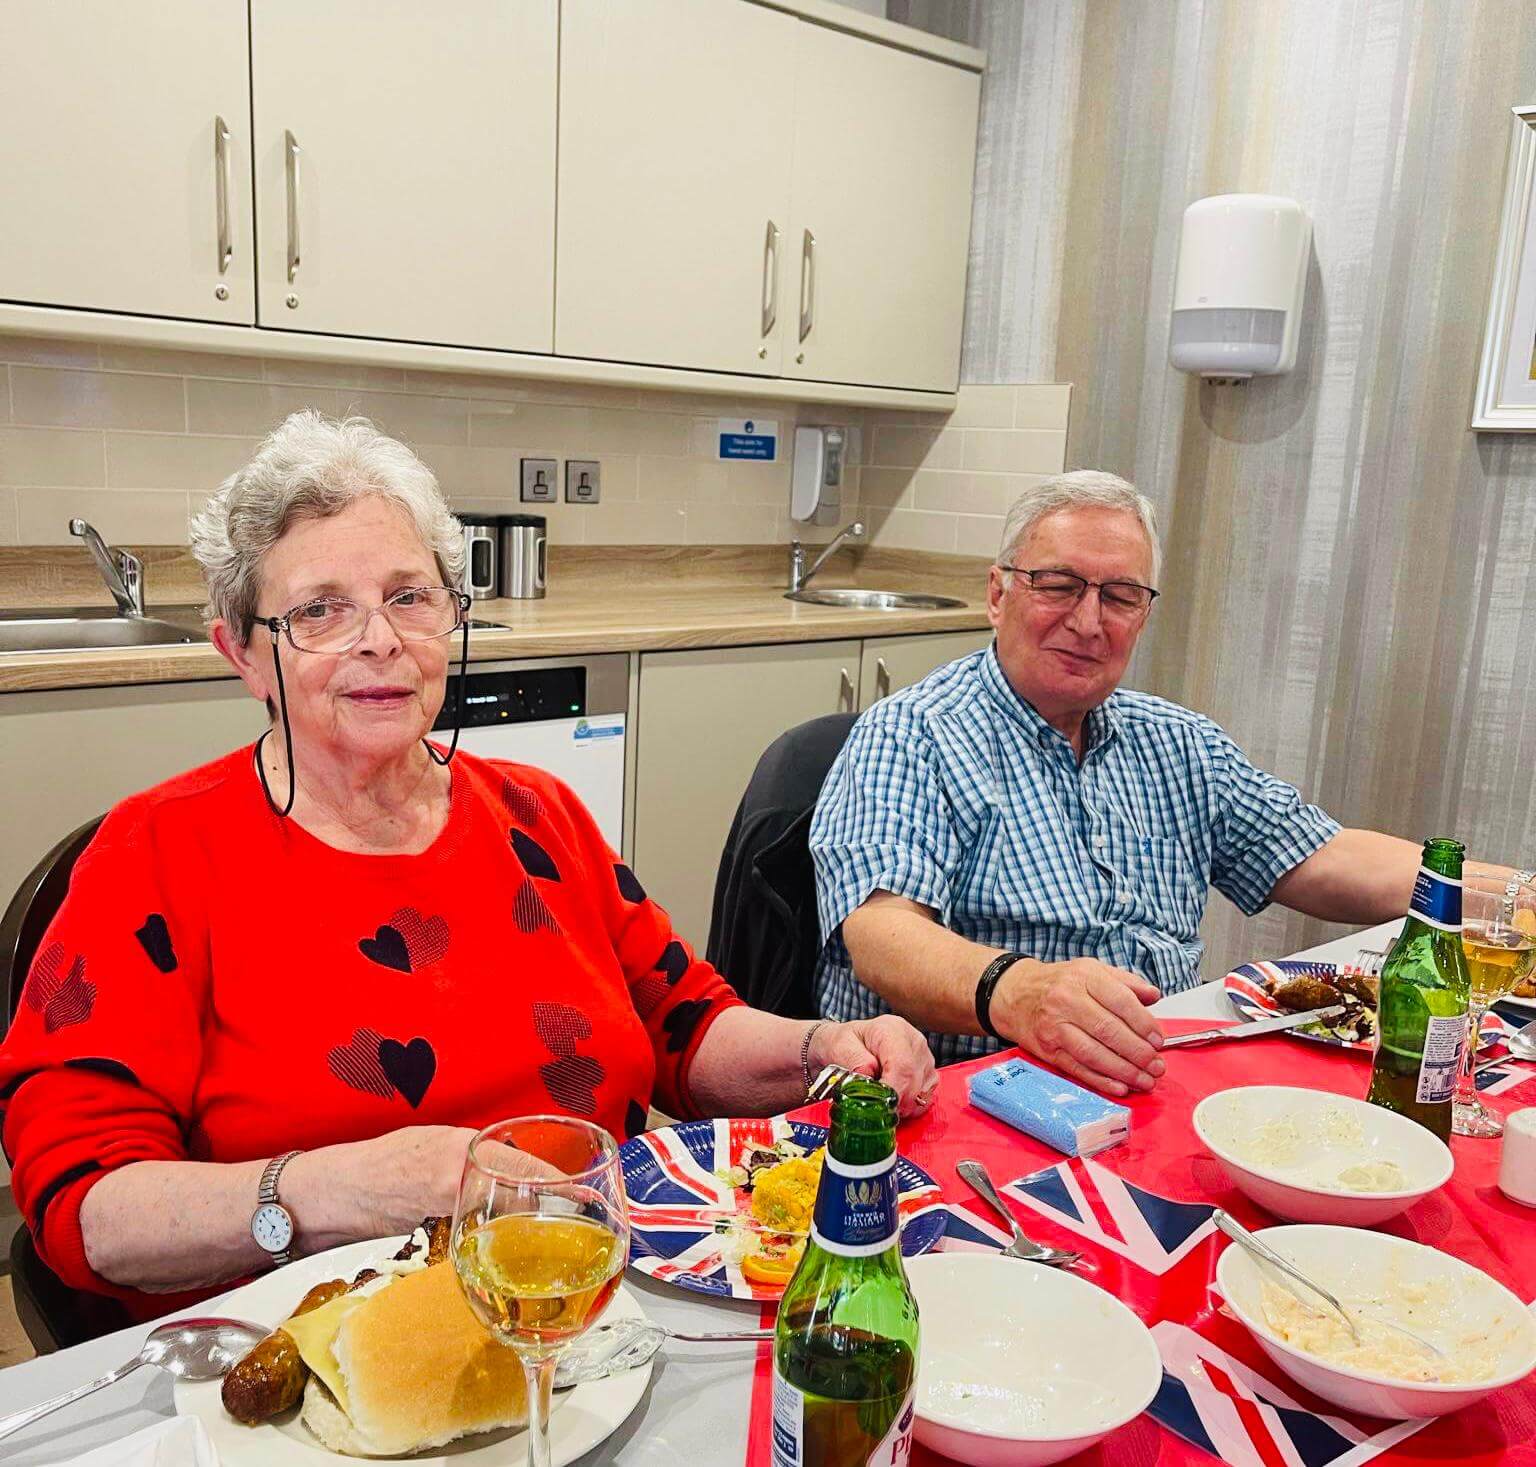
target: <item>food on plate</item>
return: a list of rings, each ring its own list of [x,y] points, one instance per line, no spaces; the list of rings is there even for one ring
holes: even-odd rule
[[[312,1367],[296,1337],[310,1332],[308,1327],[294,1322],[335,1305],[338,1300],[354,1294],[361,1300],[374,1280],[425,1269],[446,1259],[450,1235],[449,1218],[427,1218],[383,1269],[364,1269],[350,1283],[339,1278],[314,1285],[298,1303],[289,1319],[269,1334],[227,1373],[221,1387],[222,1402],[231,1416],[248,1425],[258,1425],[298,1404],[311,1377]]]
[[[1327,978],[1313,974],[1287,977],[1264,975],[1262,985],[1277,1007],[1287,1012],[1301,1012],[1342,1004],[1346,1012],[1333,1018],[1300,1026],[1295,1032],[1335,1038],[1350,1044],[1368,1042],[1374,1038],[1379,987],[1376,979],[1344,968]]]
[[[1409,1186],[1408,1178],[1401,1166],[1391,1160],[1376,1160],[1346,1167],[1338,1175],[1338,1186],[1348,1190],[1366,1192],[1391,1192],[1407,1190]]]
[[[747,1213],[718,1222],[715,1231],[730,1235],[736,1261],[748,1282],[783,1286],[792,1276],[804,1252],[825,1152],[820,1147],[812,1152],[786,1137],[769,1146],[755,1145],[747,1149],[742,1164],[717,1174],[749,1197]]]
[[[1297,1119],[1286,1115],[1275,1116],[1250,1129],[1236,1129],[1227,1143],[1234,1157],[1252,1165],[1292,1172],[1291,1180],[1322,1189],[1371,1193],[1405,1191],[1410,1185],[1406,1172],[1396,1161],[1369,1156],[1360,1119],[1332,1104],[1306,1118],[1305,1129]]]
[[[1412,1383],[1477,1382],[1494,1376],[1504,1342],[1482,1331],[1456,1330],[1455,1302],[1445,1281],[1398,1282],[1386,1291],[1384,1297],[1365,1301],[1341,1298],[1359,1330],[1358,1342],[1342,1318],[1323,1308],[1313,1309],[1292,1293],[1265,1280],[1261,1286],[1261,1305],[1266,1323],[1279,1338],[1296,1349],[1350,1369]],[[1437,1355],[1393,1324],[1399,1324],[1434,1342],[1443,1354]]]
[[[468,1435],[527,1423],[526,1391],[520,1359],[485,1330],[465,1302],[452,1263],[442,1262],[405,1274],[378,1279],[288,1323],[312,1375],[305,1388],[301,1420],[329,1450],[353,1456],[395,1456],[442,1445]]]
[[[808,1232],[821,1175],[824,1149],[819,1149],[809,1155],[791,1157],[766,1170],[756,1179],[752,1192],[751,1212],[757,1220],[774,1229],[803,1233]]]

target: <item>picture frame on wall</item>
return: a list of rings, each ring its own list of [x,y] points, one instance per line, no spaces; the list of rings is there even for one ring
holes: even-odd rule
[[[1536,105],[1511,108],[1512,130],[1499,240],[1485,326],[1479,377],[1471,427],[1479,431],[1536,431]]]

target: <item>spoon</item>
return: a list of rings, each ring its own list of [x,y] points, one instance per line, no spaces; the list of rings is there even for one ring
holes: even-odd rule
[[[1272,1265],[1325,1301],[1344,1322],[1357,1346],[1363,1341],[1355,1318],[1336,1297],[1304,1274],[1289,1260],[1271,1248],[1222,1209],[1214,1209],[1211,1220],[1219,1230],[1246,1249],[1251,1255]],[[1372,1318],[1372,1322],[1406,1336],[1439,1359],[1446,1359],[1444,1351],[1413,1331],[1391,1321]],[[1296,1290],[1286,1286],[1289,1292],[1296,1296]]]
[[[956,1171],[977,1193],[985,1199],[1011,1230],[1013,1240],[1000,1251],[1005,1256],[1054,1267],[1070,1267],[1082,1259],[1083,1254],[1038,1244],[1024,1233],[999,1195],[990,1175],[982,1163],[968,1158],[956,1163]]]
[[[1474,1075],[1488,1069],[1514,1060],[1536,1062],[1536,1023],[1529,1024],[1509,1035],[1503,1041],[1506,1052],[1502,1057],[1481,1061],[1473,1071]]]
[[[29,1408],[0,1417],[0,1439],[10,1435],[46,1415],[124,1377],[145,1364],[157,1365],[179,1379],[202,1381],[223,1377],[244,1355],[271,1332],[266,1327],[227,1317],[186,1318],[162,1324],[151,1330],[136,1357],[108,1374]]]

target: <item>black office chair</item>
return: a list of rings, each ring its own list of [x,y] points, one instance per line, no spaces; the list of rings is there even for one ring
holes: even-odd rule
[[[821,944],[813,867],[808,845],[810,823],[821,787],[855,720],[854,714],[831,714],[803,723],[778,737],[761,757],[736,812],[718,871],[706,957],[751,1005],[790,1018],[818,1017],[812,980]]]
[[[119,1301],[71,1289],[40,1260],[24,1222],[12,1238],[9,1252],[14,1302],[23,1328],[39,1354],[85,1342],[134,1323]],[[3,1034],[17,1012],[27,973],[48,926],[64,900],[74,865],[94,836],[102,820],[98,816],[59,842],[23,880],[0,921],[0,988],[5,998]]]

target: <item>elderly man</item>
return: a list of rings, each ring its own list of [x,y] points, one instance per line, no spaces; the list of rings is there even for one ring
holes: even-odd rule
[[[1373,831],[1345,829],[1287,784],[1256,769],[1211,719],[1154,696],[1117,689],[1155,602],[1160,553],[1152,505],[1123,479],[1083,470],[1048,479],[1019,497],[1006,520],[999,562],[989,570],[988,611],[996,642],[878,703],[861,717],[824,784],[811,832],[824,944],[815,982],[821,1012],[843,1020],[894,1010],[925,1030],[941,1063],[1017,1043],[1084,1083],[1116,1096],[1151,1087],[1163,1071],[1160,1028],[1145,1006],[1199,981],[1199,926],[1212,883],[1248,915],[1272,901],[1324,919],[1374,924],[1406,911],[1420,857],[1418,845]]]

